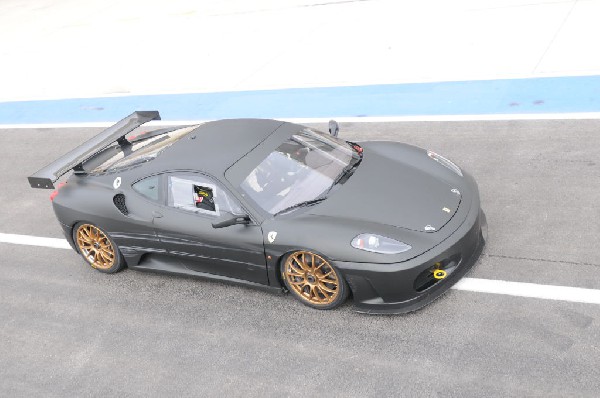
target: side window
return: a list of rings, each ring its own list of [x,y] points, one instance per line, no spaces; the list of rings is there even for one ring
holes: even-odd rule
[[[160,176],[159,175],[148,177],[133,184],[132,187],[135,191],[147,198],[154,201],[158,202],[159,200]]]
[[[195,213],[216,216],[220,215],[220,211],[225,211],[235,214],[241,214],[243,211],[234,198],[216,182],[205,176],[193,174],[186,174],[184,175],[170,175],[168,178],[168,204],[169,206]]]

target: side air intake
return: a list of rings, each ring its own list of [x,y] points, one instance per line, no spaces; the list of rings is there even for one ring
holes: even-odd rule
[[[127,216],[128,214],[128,210],[125,201],[125,196],[122,194],[118,194],[113,197],[113,203],[122,214]]]

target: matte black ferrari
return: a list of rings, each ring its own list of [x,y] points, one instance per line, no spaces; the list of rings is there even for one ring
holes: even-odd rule
[[[56,189],[51,195],[54,211],[71,246],[95,269],[109,274],[127,268],[210,278],[290,293],[301,302],[316,309],[334,309],[351,296],[358,311],[370,313],[402,313],[419,309],[445,292],[474,265],[484,245],[487,226],[475,180],[451,161],[436,153],[402,143],[373,141],[356,143],[337,138],[337,123],[331,121],[329,135],[304,126],[274,120],[236,119],[136,133],[138,127],[150,120],[160,119],[158,112],[135,112],[28,178],[32,188]],[[66,173],[71,173],[66,182],[53,186]]]

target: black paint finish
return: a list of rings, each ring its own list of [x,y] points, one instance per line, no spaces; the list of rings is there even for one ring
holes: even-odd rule
[[[428,157],[425,150],[397,142],[363,142],[363,160],[350,179],[332,189],[327,199],[317,204],[275,217],[251,206],[238,191],[239,184],[267,155],[304,126],[270,120],[238,119],[212,122],[201,125],[166,149],[155,159],[134,167],[116,172],[96,175],[74,174],[54,198],[53,207],[67,238],[73,246],[71,228],[81,220],[95,224],[111,235],[121,250],[129,267],[152,271],[212,278],[271,289],[281,289],[279,266],[281,258],[291,251],[304,249],[316,252],[328,259],[348,281],[358,311],[370,313],[400,313],[418,309],[443,293],[474,265],[484,244],[486,225],[480,206],[477,184],[464,170],[462,177]],[[157,201],[150,200],[131,188],[132,184],[151,175],[165,175],[170,172],[201,172],[211,176],[230,192],[250,218],[249,223],[213,228],[214,218],[169,207],[163,192]],[[360,233],[374,233],[407,243],[413,248],[400,254],[380,254],[355,249],[349,243]],[[459,259],[458,266],[449,269],[449,276],[422,291],[417,291],[414,284],[418,276],[450,258]],[[124,195],[126,214],[115,205],[114,195]],[[268,237],[269,232],[277,232],[276,238],[271,242]],[[121,183],[113,185],[118,176]]]

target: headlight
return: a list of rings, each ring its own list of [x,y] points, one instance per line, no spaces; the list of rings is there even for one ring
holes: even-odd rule
[[[398,254],[410,250],[411,246],[403,242],[375,234],[361,234],[352,239],[351,245],[355,248],[371,252],[386,254]]]
[[[428,150],[427,155],[432,159],[436,161],[451,170],[457,174],[462,177],[463,175],[461,170],[458,166],[448,159],[432,151]]]

